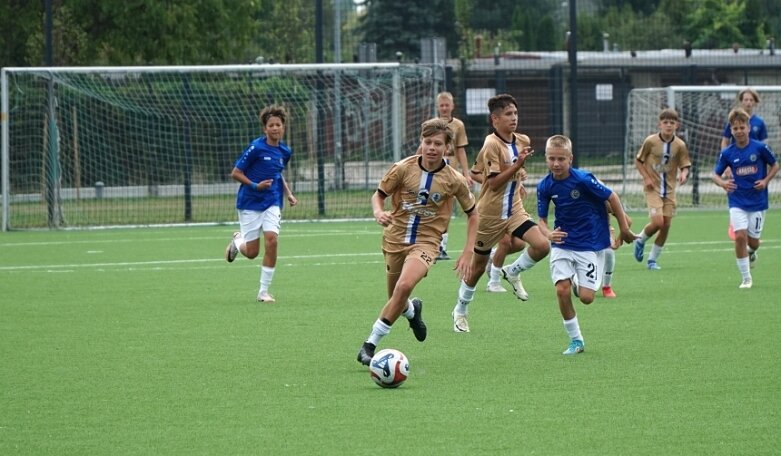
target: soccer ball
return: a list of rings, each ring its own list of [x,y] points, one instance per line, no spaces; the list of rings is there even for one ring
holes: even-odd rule
[[[370,365],[370,375],[375,383],[384,388],[396,388],[407,380],[409,373],[409,362],[407,357],[401,351],[394,349],[383,349],[376,353],[372,359]]]

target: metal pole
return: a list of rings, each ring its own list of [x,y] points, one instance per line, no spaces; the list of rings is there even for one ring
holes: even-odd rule
[[[2,231],[8,231],[10,222],[9,219],[9,205],[10,199],[9,194],[10,190],[9,175],[9,109],[7,72],[4,67],[0,73],[0,96],[2,100],[0,111],[0,127],[1,131],[0,160],[1,164],[0,177],[1,184],[0,191],[2,194]]]
[[[334,163],[335,171],[334,176],[336,189],[343,189],[345,185],[343,147],[342,139],[341,78],[341,70],[336,70],[334,77],[334,99],[333,122],[334,146]],[[334,64],[341,64],[341,0],[334,0]]]
[[[568,51],[570,70],[570,130],[569,135],[574,147],[576,151],[578,146],[577,139],[578,122],[577,121],[577,106],[578,90],[577,86],[578,82],[577,71],[577,32],[576,28],[577,16],[576,0],[569,0],[570,14],[570,31]],[[573,159],[573,166],[577,166],[577,152]]]
[[[319,126],[321,119],[325,119],[325,111],[323,107],[324,101],[324,85],[322,81],[322,72],[318,72],[319,77],[316,86],[315,119],[316,131],[316,145],[317,177],[318,181],[317,186],[317,193],[318,215],[322,216],[325,215],[325,180],[324,163],[325,129]],[[316,63],[323,63],[323,7],[322,0],[316,0],[315,5],[316,10],[315,13],[315,59]]]
[[[401,106],[401,92],[400,69],[396,68],[394,71],[392,81],[392,121],[393,159],[395,163],[400,160],[402,155],[401,152],[402,146],[401,115],[402,111]]]

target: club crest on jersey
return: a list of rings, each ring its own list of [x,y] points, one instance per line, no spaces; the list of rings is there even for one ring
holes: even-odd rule
[[[573,199],[579,199],[581,195],[579,191],[576,189],[572,189],[570,193],[570,197]]]
[[[436,193],[431,194],[430,198],[433,202],[438,203],[442,200],[442,195],[438,192],[434,192]]]

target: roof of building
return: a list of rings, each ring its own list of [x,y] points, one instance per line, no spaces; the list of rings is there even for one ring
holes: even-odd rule
[[[683,67],[692,66],[725,67],[781,67],[781,54],[765,49],[724,49],[710,50],[692,49],[690,57],[686,57],[684,49],[664,49],[644,51],[610,51],[604,52],[580,51],[577,55],[579,67]],[[476,71],[514,70],[546,70],[556,66],[567,66],[569,61],[568,53],[564,51],[544,52],[530,52],[510,51],[502,53],[499,57],[477,58],[469,61],[469,70]],[[461,63],[457,60],[449,60],[448,64],[458,68]]]

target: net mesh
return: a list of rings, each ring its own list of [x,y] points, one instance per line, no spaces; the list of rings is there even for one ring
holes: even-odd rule
[[[667,107],[674,107],[679,113],[681,124],[678,134],[687,144],[693,164],[689,182],[678,190],[677,204],[679,208],[726,208],[726,194],[712,182],[711,176],[720,152],[721,139],[729,111],[736,106],[736,94],[745,87],[729,86],[674,86],[665,88],[635,89],[630,92],[628,100],[628,111],[624,174],[624,183],[619,188],[622,200],[629,208],[645,208],[642,189],[642,180],[634,166],[635,156],[645,138],[658,131],[658,116],[661,110]],[[754,113],[763,118],[768,130],[767,143],[776,154],[781,146],[781,86],[753,86],[760,96],[760,102],[754,109]],[[770,208],[781,208],[781,182],[774,178],[770,186]]]
[[[285,219],[351,218],[371,216],[370,195],[391,163],[415,151],[419,136],[419,125],[433,114],[437,84],[434,67],[417,65],[264,65],[217,68],[213,67],[98,69],[14,69],[6,71],[8,92],[9,206],[7,228],[130,225],[234,221],[237,185],[229,176],[234,162],[251,140],[263,134],[257,113],[271,103],[285,106],[289,113],[285,141],[293,150],[293,158],[284,176],[300,201],[298,206],[285,212]]]

